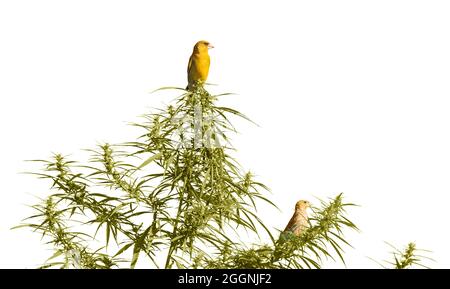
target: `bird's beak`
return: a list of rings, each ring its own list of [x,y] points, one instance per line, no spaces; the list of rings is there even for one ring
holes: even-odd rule
[[[210,49],[214,48],[214,46],[210,44],[209,43],[207,47],[209,48],[207,49]]]

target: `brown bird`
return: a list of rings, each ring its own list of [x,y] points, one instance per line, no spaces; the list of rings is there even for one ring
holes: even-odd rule
[[[295,236],[299,236],[302,234],[305,229],[309,227],[307,212],[307,210],[310,206],[310,202],[303,200],[301,200],[297,202],[295,207],[295,211],[292,217],[283,232],[290,232],[294,234]]]
[[[188,85],[186,89],[191,89],[197,82],[203,83],[206,81],[209,73],[210,61],[210,57],[208,53],[208,50],[213,47],[208,41],[202,40],[196,43],[193,49],[192,55],[190,57],[187,70],[188,78]]]

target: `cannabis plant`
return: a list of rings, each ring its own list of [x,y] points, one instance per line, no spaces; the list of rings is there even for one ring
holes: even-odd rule
[[[391,244],[387,243],[393,250],[391,253],[394,261],[384,261],[388,266],[380,265],[385,268],[404,269],[415,268],[430,268],[422,263],[427,260],[430,261],[435,261],[424,254],[430,253],[430,251],[422,249],[418,249],[415,243],[412,242],[407,244],[407,246],[402,250],[397,249]]]
[[[309,219],[309,226],[300,237],[287,232],[279,239],[280,232],[267,227],[257,214],[256,209],[262,202],[275,206],[266,196],[269,189],[241,166],[233,156],[234,149],[229,138],[236,130],[232,123],[232,117],[248,118],[235,109],[217,105],[217,99],[226,95],[213,95],[199,85],[188,91],[178,88],[171,88],[182,92],[168,107],[145,115],[142,122],[132,124],[140,129],[141,133],[136,140],[119,144],[105,143],[86,151],[89,160],[80,163],[58,153],[46,160],[33,160],[41,165],[40,171],[30,173],[49,182],[49,192],[40,203],[32,206],[35,212],[18,227],[28,227],[41,234],[46,242],[52,246],[54,253],[41,267],[82,268],[94,268],[135,267],[138,261],[146,266],[161,268],[320,268],[323,260],[329,258],[337,258],[343,262],[343,246],[349,245],[344,236],[345,229],[356,229],[356,225],[347,218],[345,209],[352,205],[344,201],[342,194],[321,203],[319,207],[313,207],[313,212]],[[242,232],[249,234],[256,242],[251,244],[241,239]]]

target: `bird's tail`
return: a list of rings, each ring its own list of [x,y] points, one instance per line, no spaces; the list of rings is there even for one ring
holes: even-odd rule
[[[203,86],[204,82],[200,80],[196,80],[198,81],[189,81],[187,87],[186,85],[186,90],[191,91],[193,91],[197,89],[198,88],[203,88]]]

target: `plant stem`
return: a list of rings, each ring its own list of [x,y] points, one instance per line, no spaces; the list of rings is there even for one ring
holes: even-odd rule
[[[173,228],[172,235],[173,236],[174,236],[177,230],[178,222],[179,218],[180,218],[183,201],[183,192],[180,192],[180,199],[175,223]],[[170,263],[171,257],[176,248],[174,242],[171,242],[166,259],[165,265],[165,269],[169,269],[171,266],[171,261]],[[178,241],[177,239],[176,243]]]

